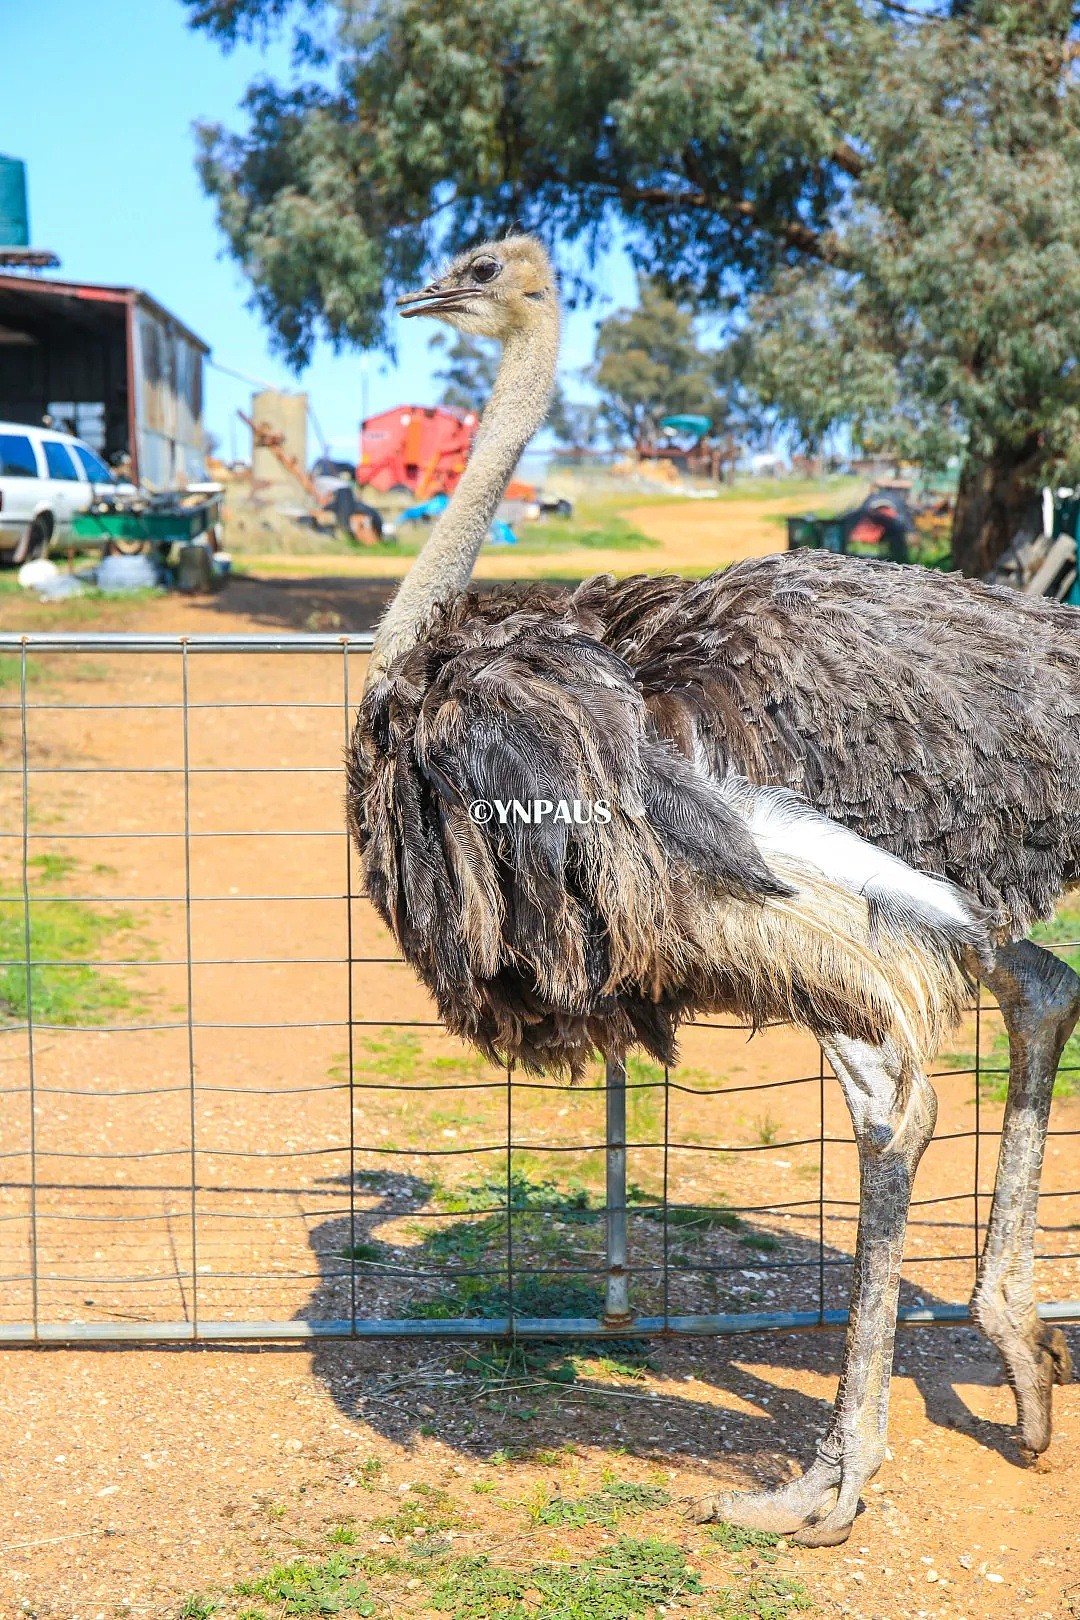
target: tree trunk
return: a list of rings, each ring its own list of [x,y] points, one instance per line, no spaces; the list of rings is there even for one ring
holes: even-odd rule
[[[1040,483],[1041,450],[1034,435],[1019,446],[997,446],[988,458],[968,457],[962,470],[952,528],[952,565],[970,577],[984,577],[1011,543],[1022,524],[1031,519],[1037,507]]]

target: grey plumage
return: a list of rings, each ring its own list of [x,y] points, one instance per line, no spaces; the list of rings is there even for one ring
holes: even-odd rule
[[[887,896],[866,895],[875,956],[887,972],[885,940],[916,936],[943,974],[965,949],[986,961],[991,939],[1046,903],[1046,862],[1007,867],[1006,831],[994,820],[992,725],[964,801],[985,803],[983,841],[994,835],[994,858],[985,869],[955,857],[958,828],[930,777],[886,837],[897,737],[916,739],[921,688],[934,689],[933,737],[904,771],[915,782],[975,731],[970,683],[945,692],[940,670],[897,688],[908,651],[880,597],[924,599],[918,572],[839,563],[849,637],[861,588],[867,612],[845,657],[842,622],[818,609],[815,584],[836,600],[833,573],[795,556],[747,564],[706,581],[594,578],[575,592],[534,586],[466,594],[434,615],[423,640],[397,659],[365,695],[348,760],[348,809],[372,899],[433,994],[446,1025],[498,1060],[577,1071],[592,1051],[617,1052],[637,1042],[662,1061],[673,1060],[677,1025],[696,1012],[732,1011],[756,1023],[782,1019],[875,1042],[888,1036],[892,1014],[861,960],[867,990],[796,960],[783,976],[731,945],[745,919],[732,902],[764,904],[813,887],[805,872],[781,873],[764,860],[749,830],[733,769],[752,782],[812,789],[831,816],[888,845],[908,862],[981,894],[988,914],[968,906],[969,925],[933,925]],[[470,802],[536,798],[611,802],[614,824],[596,827],[473,824]],[[842,932],[831,898],[814,896],[821,919]],[[1011,745],[1033,699],[1024,699],[1008,734]],[[948,596],[966,600],[967,586],[938,580]],[[868,722],[880,715],[876,752],[868,748]],[[1014,759],[1018,780],[1033,762]],[[875,646],[874,625],[889,627]]]

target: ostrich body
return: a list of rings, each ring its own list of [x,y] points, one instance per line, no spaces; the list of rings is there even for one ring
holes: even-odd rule
[[[971,1309],[1001,1355],[1017,1400],[1022,1450],[1033,1455],[1049,1444],[1051,1385],[1070,1375],[1063,1335],[1039,1323],[1032,1286],[1038,1182],[1056,1065],[1080,1009],[1080,979],[1024,936],[1080,873],[1080,613],[923,570],[795,552],[747,562],[705,580],[597,577],[573,591],[537,585],[470,593],[469,573],[509,476],[546,413],[558,352],[558,303],[551,268],[539,243],[520,236],[467,253],[403,307],[504,342],[503,362],[465,475],[380,625],[348,758],[348,816],[372,899],[452,1028],[497,1060],[575,1072],[593,1051],[619,1057],[634,1043],[671,1062],[678,1022],[702,1010],[803,1024],[820,1038],[849,1104],[860,1154],[860,1218],[845,1355],[832,1421],[808,1470],[781,1490],[707,1498],[698,1512],[828,1545],[847,1538],[862,1488],[882,1463],[899,1278],[912,1177],[933,1129],[937,1103],[924,1071],[944,1029],[958,1017],[967,978],[979,973],[998,996],[1010,1038],[1011,1075],[993,1209]],[[568,814],[526,824],[503,813],[514,802],[606,807],[607,817]]]

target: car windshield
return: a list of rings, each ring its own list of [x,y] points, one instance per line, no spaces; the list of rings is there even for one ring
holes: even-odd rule
[[[114,476],[104,461],[88,447],[81,444],[76,443],[72,447],[82,466],[88,480],[94,483],[111,483],[115,482]]]

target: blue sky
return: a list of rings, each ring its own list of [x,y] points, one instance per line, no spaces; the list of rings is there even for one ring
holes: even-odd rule
[[[0,0],[0,59],[6,63],[0,106],[0,151],[27,161],[32,244],[57,251],[66,278],[140,287],[159,300],[211,345],[214,360],[277,386],[307,389],[322,432],[343,455],[355,451],[362,392],[361,357],[355,350],[337,357],[324,345],[299,380],[271,352],[264,328],[246,305],[247,289],[237,268],[223,256],[211,206],[194,172],[192,122],[201,117],[241,127],[238,104],[251,78],[261,73],[288,79],[288,53],[279,43],[266,52],[242,46],[227,56],[212,41],[188,30],[180,0],[36,0]],[[396,363],[374,354],[369,362],[368,397],[371,412],[404,401],[429,402],[436,397],[426,323],[402,323]],[[606,300],[568,317],[563,369],[573,373],[591,358],[595,322],[606,310],[633,301],[633,277],[622,254],[603,266]],[[221,440],[223,453],[247,454],[248,438],[234,411],[249,404],[250,386],[210,368],[207,373],[207,425]],[[588,394],[570,378],[571,395]]]

